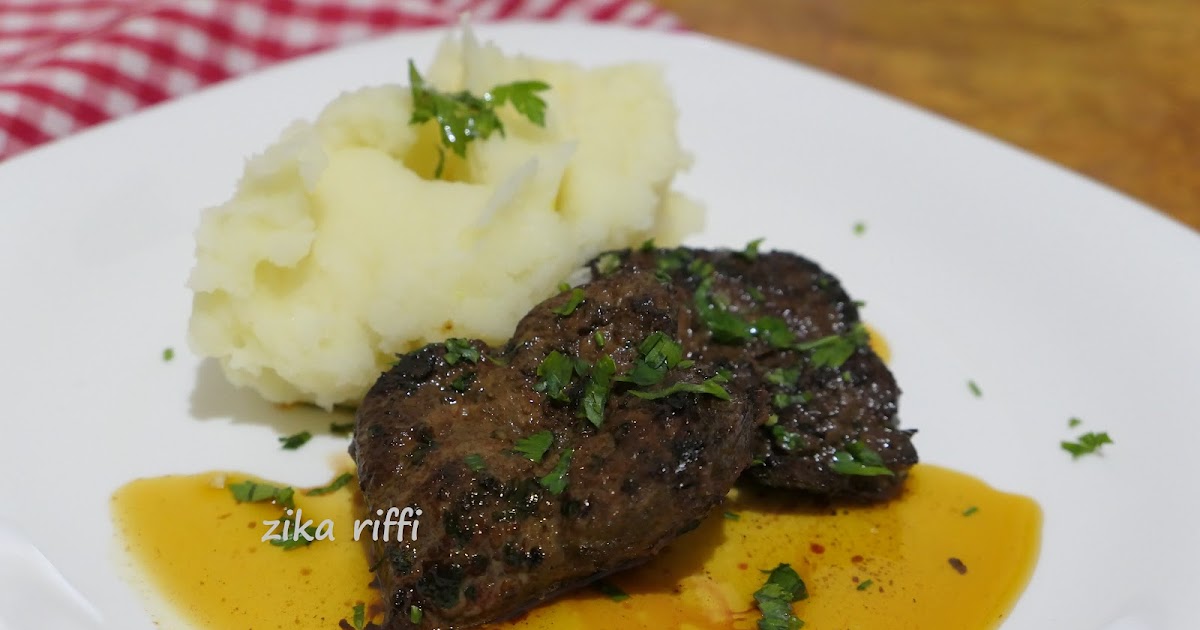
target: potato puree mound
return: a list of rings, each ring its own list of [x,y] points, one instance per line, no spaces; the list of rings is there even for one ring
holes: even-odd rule
[[[634,246],[651,237],[670,245],[702,226],[703,210],[669,189],[673,177],[687,162],[675,134],[676,112],[659,70],[641,64],[588,70],[569,64],[506,56],[490,44],[481,46],[467,33],[443,43],[426,79],[442,91],[468,90],[479,95],[498,84],[535,78],[549,83],[545,128],[535,126],[506,104],[499,112],[508,134],[470,143],[464,160],[447,151],[442,179],[433,178],[440,142],[435,121],[412,127],[409,87],[389,84],[345,94],[327,106],[314,123],[296,122],[265,152],[249,160],[232,200],[204,212],[197,235],[197,261],[188,285],[195,292],[189,342],[197,354],[217,358],[231,383],[254,388],[272,402],[356,403],[396,355],[448,337],[477,337],[497,344],[510,336],[519,318],[590,258],[605,249]]]

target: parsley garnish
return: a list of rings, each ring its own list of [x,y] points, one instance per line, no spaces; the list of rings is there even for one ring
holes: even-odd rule
[[[727,344],[739,344],[749,341],[753,335],[753,327],[743,318],[729,310],[727,304],[712,293],[712,277],[701,281],[694,294],[694,306],[700,319],[709,330],[714,341]]]
[[[296,450],[308,442],[312,438],[312,434],[308,431],[304,431],[290,436],[280,437],[277,439],[281,444],[283,449],[288,450]]]
[[[741,252],[738,252],[739,257],[740,256],[748,261],[755,261],[759,255],[759,247],[765,239],[759,238],[749,242]]]
[[[866,228],[866,224],[863,222],[856,222],[853,226],[853,233],[858,236],[865,234]]]
[[[795,340],[795,333],[790,330],[783,319],[771,316],[763,316],[754,321],[751,334],[765,341],[773,348],[785,348],[791,345]]]
[[[651,252],[655,250],[657,246],[654,238],[649,238],[642,243],[639,248],[641,252]]]
[[[332,493],[340,489],[348,484],[354,479],[354,475],[350,473],[343,473],[326,486],[312,489],[304,493],[309,496],[319,496]]]
[[[347,436],[352,434],[354,430],[355,424],[353,421],[348,423],[331,423],[329,429],[330,433],[341,436]]]
[[[540,479],[539,484],[555,495],[561,494],[567,485],[568,471],[573,453],[573,449],[567,449],[562,452],[557,463],[550,473]]]
[[[170,347],[166,347],[162,352],[162,359],[165,363],[171,361],[174,357],[174,350]]]
[[[601,580],[595,583],[595,588],[614,602],[621,602],[629,599],[631,597],[617,586],[605,580]]]
[[[585,387],[582,405],[582,413],[594,426],[600,427],[604,420],[604,413],[607,400],[611,388],[612,378],[616,371],[616,365],[611,356],[606,355],[598,359],[591,371],[590,378]]]
[[[781,410],[794,404],[805,404],[812,398],[805,392],[801,392],[794,394],[780,392],[773,395],[772,399],[772,403],[775,408]]]
[[[307,537],[301,536],[297,539],[291,535],[286,538],[278,539],[271,539],[269,542],[270,545],[278,547],[286,551],[311,545],[316,540],[309,540]]]
[[[447,364],[454,365],[463,360],[473,363],[477,363],[480,358],[480,352],[474,347],[467,340],[458,338],[449,338],[444,343],[445,351],[444,358]]]
[[[553,435],[549,430],[544,430],[533,434],[525,438],[522,438],[516,441],[514,451],[524,456],[534,462],[540,462],[553,441]]]
[[[780,386],[794,386],[798,381],[801,370],[797,367],[789,368],[777,368],[766,373],[765,378],[769,383]]]
[[[576,309],[584,300],[584,291],[580,288],[575,288],[571,290],[571,294],[567,301],[560,307],[552,310],[553,313],[564,317],[573,313]]]
[[[451,382],[450,387],[461,393],[465,393],[476,378],[476,374],[473,372],[465,372]]]
[[[758,630],[797,630],[803,627],[803,621],[796,617],[792,609],[792,603],[807,598],[807,592],[804,582],[789,564],[781,564],[769,572],[769,577],[765,585],[754,593],[754,598],[763,617],[757,624]]]
[[[846,450],[840,450],[835,453],[830,469],[839,474],[861,476],[894,476],[893,472],[885,466],[881,457],[877,453],[858,441],[853,441],[846,446]]]
[[[873,579],[867,579],[860,583],[856,588],[859,591],[865,591],[873,585]]]
[[[1082,420],[1076,417],[1073,417],[1068,420],[1068,428],[1075,428],[1082,424]]]
[[[776,424],[771,427],[774,442],[786,451],[791,452],[805,447],[805,440],[801,434],[787,430],[781,425]]]
[[[963,517],[968,517],[978,512],[979,508],[976,506],[971,506],[962,512]]]
[[[707,394],[726,401],[730,399],[729,392],[720,384],[728,381],[720,376],[716,376],[708,379],[699,384],[683,382],[677,382],[665,388],[652,391],[630,391],[631,394],[641,399],[654,400],[681,393]]]
[[[413,111],[409,124],[420,124],[430,120],[436,121],[443,144],[460,157],[465,157],[468,143],[476,139],[487,139],[494,131],[505,137],[504,126],[495,109],[507,103],[512,104],[516,111],[536,125],[543,126],[546,102],[536,93],[550,89],[547,84],[539,81],[522,81],[498,85],[480,97],[465,91],[454,93],[444,93],[428,86],[410,59],[409,68]],[[434,176],[440,176],[440,167]]]
[[[603,276],[608,276],[619,268],[622,262],[620,255],[614,252],[607,252],[600,255],[596,261],[596,270]]]
[[[734,512],[729,511],[725,511],[723,515],[726,520],[736,521],[740,521],[740,515]]]
[[[239,483],[228,485],[234,500],[240,503],[255,503],[273,501],[287,509],[295,508],[294,499],[294,489],[290,487],[279,487],[247,480]]]
[[[598,349],[603,349],[605,345],[605,341],[603,333],[598,329],[594,331],[593,336],[595,344]]]
[[[572,373],[577,369],[576,362],[570,357],[554,350],[539,365],[536,372],[538,379],[534,386],[535,391],[546,394],[549,398],[562,402],[566,402],[568,397],[565,391],[572,377]]]
[[[629,382],[644,387],[660,383],[668,370],[677,366],[682,360],[682,346],[662,332],[654,332],[645,338],[639,346],[639,357],[630,372],[617,378],[620,382]]]
[[[464,460],[468,467],[475,472],[482,472],[486,467],[484,460],[479,454],[473,453],[465,456]]]
[[[1103,445],[1114,443],[1106,432],[1089,432],[1080,436],[1077,442],[1071,442],[1065,441],[1061,442],[1061,448],[1070,453],[1074,459],[1087,454],[1096,453]]]
[[[968,380],[967,385],[970,392],[977,398],[982,396],[982,392],[981,389],[976,382],[972,380]]]
[[[365,630],[365,603],[359,603],[354,606],[352,620],[351,624],[354,630]]]
[[[865,327],[861,323],[857,323],[843,335],[831,335],[809,342],[801,343],[794,346],[796,350],[810,352],[809,358],[815,368],[828,367],[838,368],[853,355],[858,348],[868,343],[869,335]]]
[[[423,617],[423,612],[421,608],[413,604],[410,608],[409,618],[411,623],[415,624],[419,624]]]

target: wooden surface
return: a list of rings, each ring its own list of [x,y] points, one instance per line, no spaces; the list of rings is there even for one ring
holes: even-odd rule
[[[662,6],[679,14],[689,28],[775,52],[876,88],[945,115],[1101,181],[1200,229],[1200,0],[658,0]]]

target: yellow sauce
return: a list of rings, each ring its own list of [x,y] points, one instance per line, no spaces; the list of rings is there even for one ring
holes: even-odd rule
[[[811,597],[795,604],[796,613],[813,629],[867,628],[980,629],[996,627],[1016,601],[1034,568],[1039,544],[1040,510],[1031,499],[1000,492],[964,474],[923,464],[913,469],[902,497],[883,506],[816,508],[750,490],[734,491],[725,506],[646,565],[609,579],[631,596],[620,604],[588,588],[499,626],[521,630],[592,627],[589,622],[602,618],[608,628],[754,628],[758,617],[751,594],[765,581],[761,571],[789,562],[807,583]],[[287,552],[259,540],[268,528],[261,521],[279,518],[279,508],[269,504],[238,504],[213,480],[224,477],[227,484],[246,479],[246,475],[212,473],[136,480],[113,495],[114,514],[130,553],[167,601],[198,627],[218,629],[312,628],[333,630],[362,601],[376,621],[381,621],[379,594],[371,588],[365,546],[352,540],[353,523],[361,514],[361,500],[352,485],[322,498],[297,494],[296,504],[307,518],[333,520],[335,538]],[[951,565],[955,557],[965,573]]]

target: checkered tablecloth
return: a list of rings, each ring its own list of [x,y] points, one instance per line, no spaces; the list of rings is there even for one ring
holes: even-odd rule
[[[399,29],[451,24],[467,11],[476,23],[509,19],[606,21],[653,28],[676,28],[675,17],[642,0],[0,0],[0,161],[32,147],[275,62]]]

